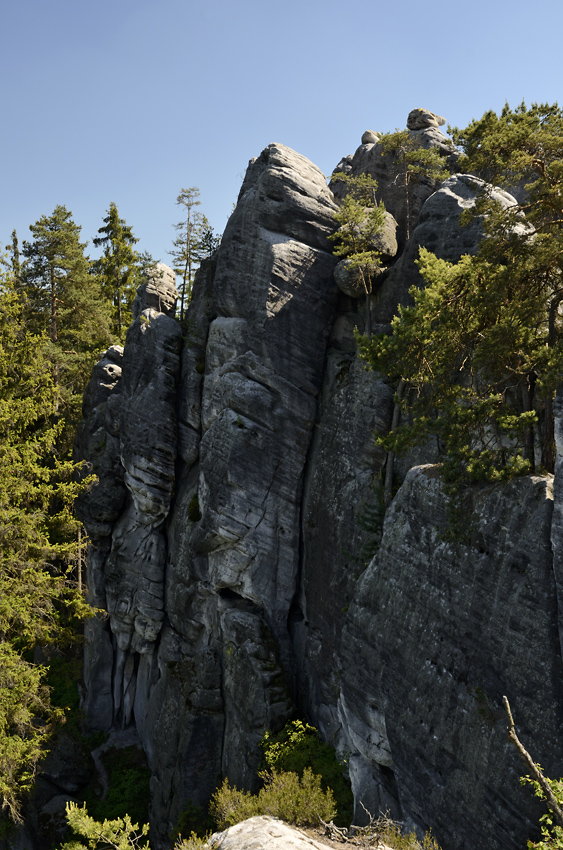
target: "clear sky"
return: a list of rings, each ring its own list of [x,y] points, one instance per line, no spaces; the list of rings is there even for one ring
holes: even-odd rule
[[[281,142],[306,155],[328,175],[343,155],[354,152],[364,131],[404,128],[409,110],[421,106],[443,115],[451,125],[463,126],[490,108],[499,111],[505,103],[562,101],[563,74],[561,47],[563,4],[560,0],[473,0],[464,4],[441,0],[283,0],[13,0],[2,3],[0,61],[3,128],[0,140],[0,244],[5,245],[15,227],[21,241],[29,236],[29,225],[61,203],[71,210],[85,240],[92,241],[112,200],[140,240],[138,247],[166,263],[178,215],[175,200],[180,188],[200,187],[201,208],[217,231],[222,232],[236,197],[249,159],[271,142]]]

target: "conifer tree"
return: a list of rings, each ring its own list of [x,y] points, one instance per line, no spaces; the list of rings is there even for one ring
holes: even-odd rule
[[[93,242],[96,247],[103,247],[104,251],[102,257],[96,262],[95,267],[102,279],[102,289],[106,298],[113,303],[113,329],[119,339],[123,339],[124,332],[131,322],[131,306],[135,297],[138,281],[137,268],[139,257],[133,247],[138,241],[129,225],[120,217],[116,204],[111,201],[107,216],[103,219],[104,224],[98,231],[102,236],[94,238]]]
[[[554,471],[553,398],[563,370],[563,340],[561,310],[563,293],[563,112],[555,105],[521,105],[513,111],[507,104],[499,117],[491,111],[464,130],[452,130],[453,139],[466,151],[460,166],[509,187],[519,184],[523,200],[507,207],[499,205],[485,183],[473,211],[464,213],[464,217],[480,215],[485,236],[475,256],[465,256],[457,263],[448,263],[423,250],[418,265],[427,286],[411,290],[415,306],[401,308],[393,323],[393,335],[363,344],[364,353],[374,367],[413,389],[403,399],[404,422],[382,441],[389,449],[400,449],[436,435],[445,454],[444,471],[451,481],[497,480],[534,469],[538,453],[542,469]]]
[[[201,191],[196,187],[181,190],[177,197],[176,204],[184,208],[183,219],[174,226],[179,235],[173,241],[173,249],[169,252],[173,259],[175,273],[181,277],[182,281],[180,287],[180,320],[184,318],[185,311],[190,299],[195,271],[203,259],[213,253],[220,243],[220,239],[214,232],[206,216],[195,209],[201,203],[198,199]]]
[[[0,806],[3,815],[18,822],[22,796],[32,785],[38,761],[44,754],[51,727],[61,713],[50,705],[48,691],[45,685],[45,669],[29,661],[29,653],[37,643],[58,643],[66,639],[73,614],[83,616],[87,608],[68,579],[68,567],[74,556],[77,523],[72,514],[72,504],[78,488],[73,482],[73,465],[59,459],[57,448],[61,423],[56,421],[59,391],[53,380],[51,362],[45,355],[44,337],[29,330],[26,306],[11,277],[4,273],[0,279],[0,719]]]
[[[371,306],[370,299],[373,288],[373,281],[380,267],[380,252],[374,249],[374,240],[383,227],[385,219],[385,209],[383,204],[378,204],[376,198],[377,183],[370,175],[360,175],[353,177],[343,173],[332,178],[346,183],[347,193],[334,217],[339,226],[338,230],[328,238],[336,243],[334,251],[336,255],[347,259],[350,265],[359,276],[365,293],[366,305],[366,335],[371,337]]]
[[[405,203],[405,227],[406,239],[410,239],[411,196],[414,185],[423,179],[434,181],[442,181],[449,176],[444,158],[435,147],[427,148],[422,147],[418,137],[408,130],[398,130],[392,133],[383,134],[380,138],[378,143],[383,152],[395,154],[400,165]]]
[[[33,239],[23,243],[24,260],[21,265],[20,278],[28,325],[31,330],[39,334],[45,334],[49,340],[48,352],[55,380],[59,388],[58,404],[62,405],[61,413],[73,421],[79,416],[82,394],[92,365],[99,354],[111,341],[108,311],[101,292],[99,279],[92,272],[92,264],[84,252],[87,244],[80,242],[80,227],[73,222],[71,213],[59,204],[50,216],[42,216],[30,229]]]

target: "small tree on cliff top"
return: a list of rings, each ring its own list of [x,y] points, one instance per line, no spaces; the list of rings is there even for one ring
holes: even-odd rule
[[[436,147],[425,148],[420,145],[419,137],[409,130],[397,130],[392,133],[383,134],[379,140],[378,145],[382,153],[393,153],[401,169],[400,176],[403,186],[405,205],[405,229],[406,239],[410,239],[410,228],[411,196],[414,185],[423,179],[437,182],[445,180],[449,175],[444,158]]]
[[[370,299],[373,289],[373,281],[380,267],[380,252],[374,249],[374,240],[383,227],[385,219],[385,209],[383,204],[378,204],[376,197],[377,182],[369,175],[352,176],[338,173],[332,179],[344,182],[347,188],[347,193],[334,217],[339,226],[338,230],[328,238],[335,242],[334,254],[347,259],[350,267],[359,275],[365,293],[366,303],[366,330],[368,337],[371,336],[371,316]]]

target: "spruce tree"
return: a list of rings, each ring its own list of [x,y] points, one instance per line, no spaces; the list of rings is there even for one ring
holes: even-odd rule
[[[111,301],[113,306],[113,330],[122,342],[124,333],[131,321],[131,307],[135,296],[138,283],[137,267],[139,258],[133,247],[138,241],[129,225],[120,217],[116,204],[111,201],[107,216],[103,219],[104,225],[97,231],[103,236],[95,237],[93,242],[96,247],[104,247],[103,255],[96,263],[95,267],[102,280],[102,290],[107,299]]]
[[[12,277],[3,274],[0,279],[0,488],[0,805],[3,815],[18,822],[22,796],[31,788],[38,762],[43,756],[52,725],[61,714],[51,706],[45,682],[45,668],[30,662],[30,654],[36,644],[61,643],[69,635],[72,616],[83,616],[87,609],[70,578],[78,525],[72,514],[72,504],[78,488],[73,479],[73,464],[60,459],[58,450],[61,422],[57,417],[59,390],[53,379],[52,365],[46,354],[45,335],[29,331],[27,306]]]
[[[92,366],[101,351],[111,343],[108,310],[103,298],[98,277],[92,273],[92,265],[85,253],[86,244],[79,241],[81,228],[72,220],[72,214],[64,206],[58,205],[50,216],[42,216],[30,229],[33,239],[23,243],[23,261],[20,271],[21,290],[24,296],[27,321],[30,330],[46,336],[49,340],[48,351],[54,379],[59,388],[58,403],[63,406],[61,412],[71,423],[80,415],[81,397]]]

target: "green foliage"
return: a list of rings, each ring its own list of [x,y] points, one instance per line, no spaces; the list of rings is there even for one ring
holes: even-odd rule
[[[255,815],[269,815],[299,826],[314,826],[319,824],[321,819],[327,821],[331,820],[337,815],[332,790],[323,791],[320,777],[314,775],[311,769],[306,767],[301,778],[294,772],[277,771],[263,772],[259,774],[265,786],[255,795],[231,787],[227,779],[213,796],[210,807],[210,812],[220,830],[225,829]]]
[[[553,812],[549,808],[546,813],[540,817],[540,825],[542,837],[541,841],[535,842],[528,840],[527,844],[528,850],[563,850],[563,828],[555,822]],[[559,806],[563,808],[563,779],[554,780],[544,776],[545,781],[547,782],[553,793]],[[533,787],[535,796],[544,801],[548,800],[547,799],[545,792],[538,781],[528,775],[520,778],[521,785],[529,784]],[[541,765],[536,765],[539,771],[541,772]]]
[[[89,815],[85,805],[82,809],[76,803],[70,802],[66,808],[66,815],[69,826],[82,840],[72,840],[62,845],[61,850],[108,850],[112,848],[116,850],[127,850],[148,847],[148,838],[149,824],[145,823],[140,827],[127,815],[121,818],[99,822]]]
[[[408,130],[398,130],[392,133],[384,134],[380,137],[378,144],[382,152],[394,154],[401,166],[405,201],[406,225],[406,238],[410,238],[410,212],[412,188],[423,179],[435,182],[441,182],[449,176],[445,161],[436,147],[425,148],[420,145],[419,137]]]
[[[214,825],[214,821],[207,811],[201,807],[194,805],[191,800],[187,800],[183,806],[180,812],[174,833],[176,837],[183,835],[190,835],[191,837],[204,836],[211,832]]]
[[[307,768],[320,777],[322,787],[325,791],[332,790],[337,808],[336,823],[343,825],[351,824],[353,814],[353,798],[349,781],[344,773],[343,766],[337,760],[334,748],[321,739],[316,729],[307,723],[300,720],[294,720],[287,723],[281,732],[276,734],[266,731],[261,745],[264,752],[264,762],[269,770],[294,772],[302,777]]]
[[[12,278],[4,275],[0,283],[0,678],[0,798],[3,813],[17,822],[22,795],[30,789],[37,765],[55,723],[63,713],[51,704],[45,681],[45,668],[32,663],[29,656],[36,644],[62,643],[73,636],[75,622],[90,610],[70,580],[71,565],[75,555],[78,524],[72,515],[72,505],[80,487],[73,479],[74,465],[59,459],[56,448],[61,425],[56,422],[59,394],[43,344],[45,338],[28,330],[25,299],[15,291]]]
[[[23,260],[19,274],[14,280],[14,285],[20,297],[27,328],[38,336],[45,335],[48,339],[41,343],[43,356],[48,360],[57,391],[57,418],[62,421],[58,444],[66,454],[70,453],[75,426],[81,414],[83,392],[92,367],[100,352],[111,343],[108,308],[103,298],[99,279],[92,272],[92,265],[84,252],[86,245],[80,241],[81,228],[74,223],[72,215],[64,206],[58,205],[50,216],[42,216],[30,229],[33,240],[23,242]]]
[[[87,795],[86,804],[93,818],[100,820],[122,818],[127,814],[135,821],[140,823],[147,820],[150,800],[149,793],[150,773],[144,753],[137,747],[132,746],[125,748],[110,748],[102,756],[108,779],[108,790],[104,800],[99,800],[91,793]]]
[[[174,226],[178,234],[173,243],[173,249],[169,252],[173,259],[175,272],[183,279],[180,288],[180,321],[184,320],[186,307],[190,301],[195,271],[203,259],[211,255],[219,245],[221,239],[214,232],[206,216],[194,209],[202,203],[199,201],[200,191],[197,187],[191,187],[187,189],[183,188],[177,197],[176,204],[183,208],[183,219]]]
[[[427,286],[410,290],[415,306],[401,308],[393,323],[393,336],[360,343],[363,355],[373,367],[394,380],[402,379],[410,390],[402,399],[403,423],[380,443],[389,450],[398,452],[434,437],[445,455],[444,477],[451,482],[500,481],[535,469],[535,440],[539,437],[542,468],[553,471],[554,453],[552,400],[563,366],[560,306],[563,299],[563,116],[559,108],[534,105],[529,111],[523,104],[515,112],[506,107],[499,118],[491,111],[464,131],[454,130],[454,137],[466,150],[465,166],[507,184],[526,180],[527,202],[502,208],[485,188],[471,214],[481,216],[485,235],[475,256],[463,256],[457,264],[445,262],[422,248],[418,265]]]
[[[205,837],[201,837],[194,832],[186,839],[179,836],[174,846],[174,850],[208,850],[208,843]]]
[[[190,500],[188,504],[187,512],[188,518],[191,522],[197,522],[201,519],[201,515],[199,503],[198,494],[196,493]]]
[[[116,204],[112,201],[107,216],[103,219],[104,224],[97,232],[104,235],[94,238],[94,246],[104,248],[102,257],[95,263],[95,270],[101,276],[103,293],[112,304],[112,320],[114,333],[122,340],[124,331],[132,321],[131,308],[139,282],[138,277],[139,254],[132,247],[139,241],[134,236],[131,228],[119,215]],[[151,257],[149,265],[154,264]]]
[[[346,184],[347,193],[334,217],[339,226],[338,230],[328,238],[335,242],[334,254],[348,260],[349,265],[358,275],[366,296],[367,334],[371,334],[370,309],[369,297],[373,289],[373,282],[380,268],[380,252],[374,249],[374,240],[383,227],[385,219],[385,210],[383,204],[378,204],[376,197],[377,182],[370,175],[351,176],[340,172],[332,178]]]
[[[531,370],[539,373],[543,363],[553,370],[556,360],[563,365],[562,352],[548,349],[537,326],[528,323],[532,306],[541,312],[539,300],[523,312],[518,291],[506,298],[505,268],[501,265],[483,264],[467,255],[456,264],[447,263],[421,248],[419,267],[427,284],[424,289],[411,288],[414,307],[401,307],[392,324],[393,335],[360,341],[361,352],[373,368],[383,372],[393,380],[402,379],[411,389],[400,402],[406,417],[398,428],[386,437],[378,438],[379,445],[400,453],[410,446],[426,442],[430,436],[436,436],[445,453],[444,477],[450,481],[502,480],[527,471],[531,464],[523,456],[522,443],[537,417],[533,411],[519,409],[520,392]]]

